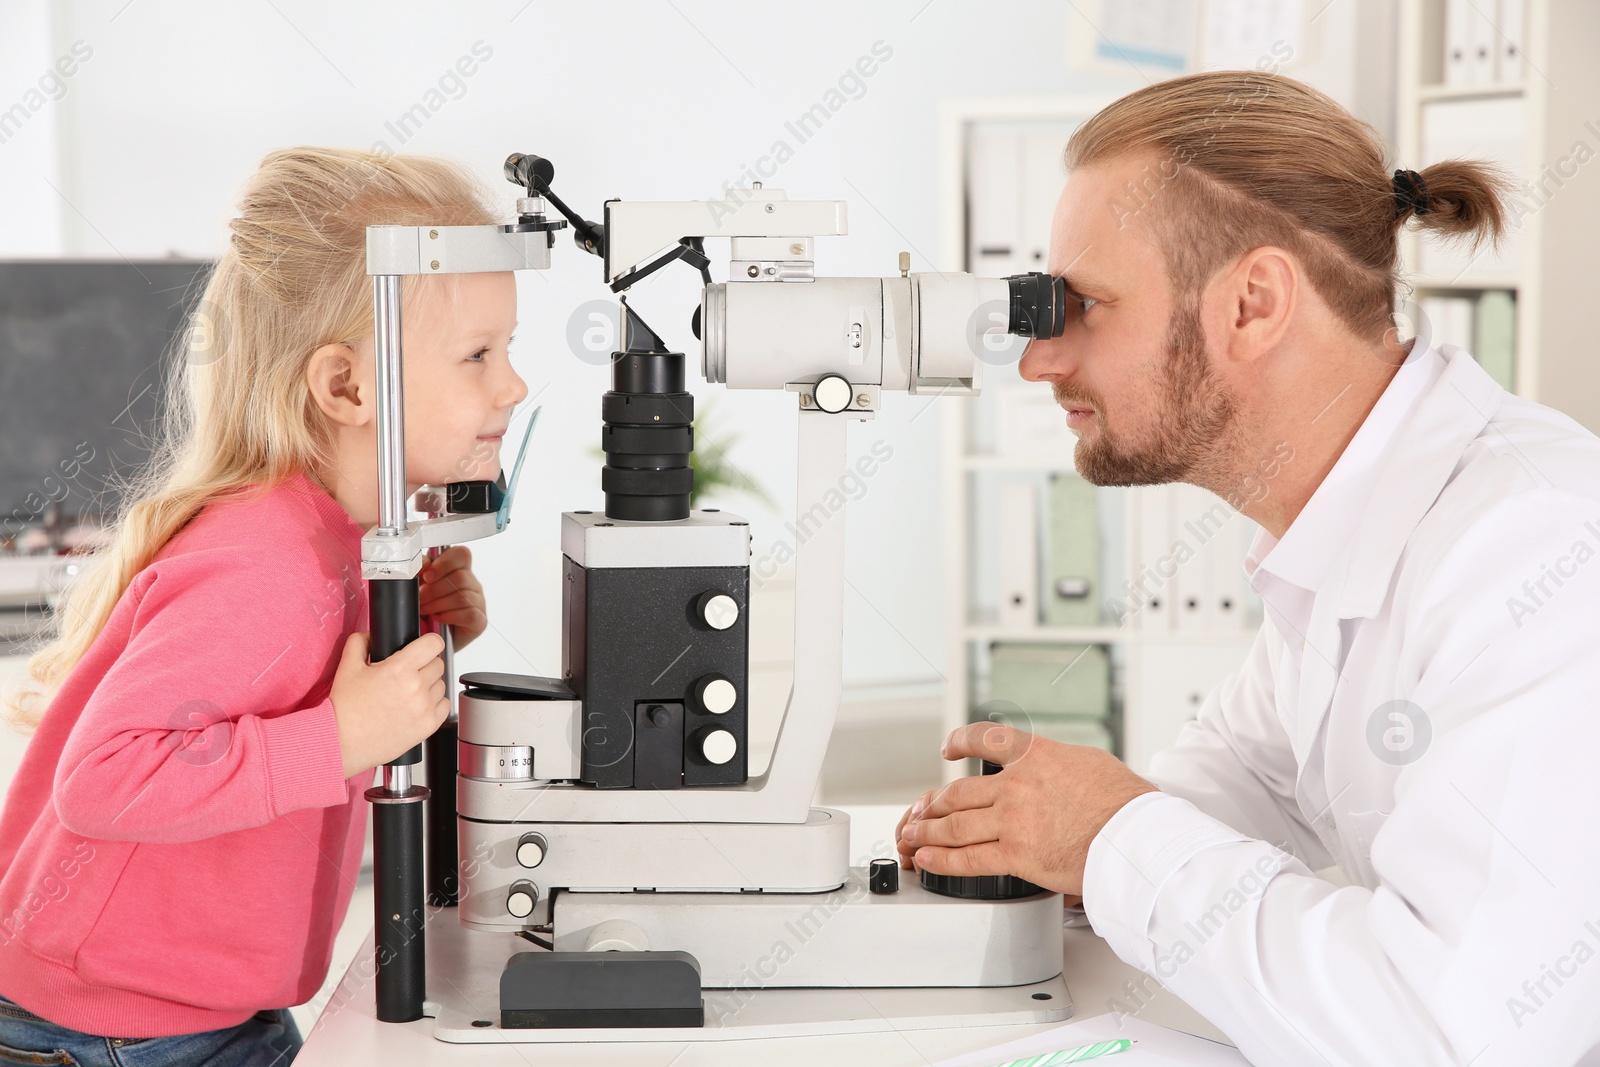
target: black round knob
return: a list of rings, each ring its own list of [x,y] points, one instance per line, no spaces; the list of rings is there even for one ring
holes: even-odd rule
[[[1014,875],[957,876],[935,874],[923,870],[919,876],[923,888],[941,895],[965,899],[996,900],[1016,899],[1044,892],[1042,887]],[[982,762],[982,775],[997,774],[1004,769],[1002,765],[986,760]]]
[[[1004,900],[1021,898],[1044,892],[1042,887],[1013,875],[958,876],[934,874],[923,870],[920,877],[922,888],[941,895],[965,899],[988,900]]]
[[[898,860],[882,858],[872,860],[869,866],[869,892],[876,894],[888,894],[898,892]]]

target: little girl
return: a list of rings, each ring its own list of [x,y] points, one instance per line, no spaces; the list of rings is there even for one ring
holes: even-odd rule
[[[287,1064],[301,1043],[287,1007],[307,1002],[323,984],[360,867],[371,771],[429,736],[448,715],[439,633],[429,632],[379,664],[367,664],[367,598],[360,565],[362,532],[378,522],[372,288],[364,266],[368,224],[488,224],[497,220],[471,179],[443,161],[304,148],[271,153],[251,180],[172,370],[161,447],[130,493],[110,545],[94,556],[57,609],[58,633],[29,661],[33,689],[7,701],[14,720],[35,729],[0,819],[0,1061],[40,1063]],[[499,442],[526,387],[508,360],[516,314],[513,276],[503,273],[408,279],[403,287],[407,488],[497,476]],[[465,646],[487,627],[482,590],[463,547],[442,552],[422,573],[421,609]]]

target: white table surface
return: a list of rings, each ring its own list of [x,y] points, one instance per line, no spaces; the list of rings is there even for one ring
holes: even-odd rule
[[[924,1066],[945,1057],[983,1049],[1059,1025],[993,1026],[779,1039],[691,1042],[560,1044],[537,1043],[453,1044],[434,1039],[432,1018],[399,1024],[377,1022],[373,983],[371,979],[372,938],[370,934],[345,974],[339,992],[319,1017],[295,1062],[297,1067],[345,1067],[352,1064],[457,1065],[464,1067],[527,1067],[531,1065],[656,1065],[660,1067],[708,1067],[712,1065],[765,1065],[872,1062],[877,1067]],[[1135,969],[1121,962],[1088,927],[1063,930],[1063,975],[1073,999],[1072,1020],[1105,1014],[1116,1001],[1136,1009],[1134,1014],[1145,1021],[1218,1040],[1226,1039],[1197,1013]],[[881,853],[875,846],[890,839],[902,807],[847,807],[852,823],[852,858]],[[1144,1006],[1130,998],[1129,982]]]

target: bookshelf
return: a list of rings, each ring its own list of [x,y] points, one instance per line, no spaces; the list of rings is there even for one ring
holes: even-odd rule
[[[1396,165],[1420,169],[1431,161],[1428,129],[1449,117],[1457,128],[1471,131],[1473,117],[1518,116],[1520,143],[1507,145],[1486,128],[1479,142],[1457,136],[1467,150],[1447,154],[1498,161],[1513,171],[1519,184],[1510,258],[1483,253],[1470,263],[1439,256],[1439,246],[1410,226],[1401,240],[1403,270],[1418,301],[1461,295],[1473,300],[1488,292],[1512,293],[1515,311],[1512,387],[1516,393],[1562,410],[1593,431],[1600,432],[1600,362],[1593,357],[1589,311],[1600,266],[1600,169],[1590,158],[1600,153],[1600,66],[1592,58],[1600,44],[1600,7],[1589,0],[1504,0],[1496,4],[1455,4],[1450,0],[1401,0],[1398,11]],[[1520,72],[1506,78],[1502,69],[1462,84],[1448,68],[1447,48],[1462,39],[1451,26],[1451,14],[1480,21],[1475,30],[1502,51],[1513,42],[1515,19],[1495,25],[1497,14],[1514,10],[1519,1],[1523,8]],[[1473,337],[1442,337],[1472,350]]]

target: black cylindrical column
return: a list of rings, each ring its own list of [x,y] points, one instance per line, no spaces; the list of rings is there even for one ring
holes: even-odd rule
[[[444,723],[424,742],[430,796],[426,804],[427,818],[426,856],[427,860],[427,903],[435,907],[449,907],[458,904],[459,874],[456,798],[454,785],[458,769],[458,723],[453,720]]]
[[[684,389],[684,355],[667,351],[661,339],[624,303],[624,338],[622,350],[612,356],[613,387],[602,399],[602,445],[607,461],[601,472],[607,518],[640,521],[663,521],[687,518],[693,481],[690,457],[693,447],[693,396]]]
[[[369,661],[375,663],[384,660],[420,637],[419,586],[417,577],[406,579],[374,579],[369,582]],[[421,745],[417,745],[389,763],[393,765],[412,765],[420,762],[422,755]]]
[[[374,805],[374,830],[375,948],[378,966],[376,989],[377,1019],[386,1022],[406,1022],[422,1018],[426,965],[424,931],[426,913],[423,904],[423,798],[428,791],[414,786],[405,797],[384,796],[381,787],[367,792]]]
[[[376,1001],[378,1020],[386,1022],[407,1022],[422,1018],[426,966],[425,943],[423,804],[430,790],[409,784],[409,767],[421,761],[422,747],[419,743],[384,766],[384,784],[368,789],[365,795],[373,805],[375,915]],[[415,576],[404,579],[374,579],[369,582],[369,661],[380,662],[420,637],[419,584]]]

